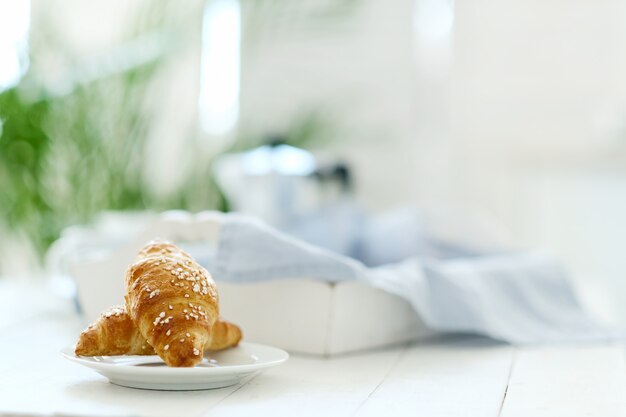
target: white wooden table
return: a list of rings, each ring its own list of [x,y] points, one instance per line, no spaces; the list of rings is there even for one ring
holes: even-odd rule
[[[495,416],[591,416],[606,417],[626,415],[626,369],[624,363],[624,346],[619,344],[517,348],[476,337],[449,336],[386,350],[329,359],[293,355],[287,363],[258,375],[238,386],[209,391],[179,392],[145,391],[114,386],[93,371],[63,359],[58,350],[73,343],[83,326],[69,307],[59,308],[44,307],[34,314],[32,306],[19,309],[5,305],[0,311],[0,416],[10,415],[185,416],[235,416],[239,415],[310,416]]]

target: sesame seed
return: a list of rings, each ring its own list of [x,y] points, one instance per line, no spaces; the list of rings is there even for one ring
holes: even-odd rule
[[[197,356],[199,355],[199,350],[196,348],[194,348],[193,353],[196,357]]]
[[[185,294],[185,296],[184,294],[185,298],[189,298],[189,294]]]
[[[167,344],[164,346],[164,350],[167,351],[169,348],[169,344]]]
[[[168,329],[166,333],[167,336],[170,336],[171,332],[171,329]]]
[[[186,339],[182,338],[180,340],[181,343],[185,341],[184,340]]]
[[[165,318],[165,312],[161,312],[159,315],[159,317],[163,318],[164,316]]]
[[[190,337],[190,333],[186,333],[186,336],[189,337]]]

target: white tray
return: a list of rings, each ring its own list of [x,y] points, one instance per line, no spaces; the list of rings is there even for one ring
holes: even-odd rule
[[[216,276],[220,297],[220,305],[222,316],[242,326],[245,340],[273,345],[294,352],[329,355],[382,347],[406,342],[432,333],[424,327],[408,303],[398,297],[356,282],[330,283],[299,277],[285,277],[285,279],[267,282],[240,284],[222,283]],[[166,238],[175,242],[218,241],[221,213],[205,212],[194,215],[184,212],[168,212],[153,218],[127,243],[95,259],[73,259],[68,267],[76,283],[78,299],[88,322],[95,320],[101,311],[112,305],[122,302],[124,290],[123,285],[124,272],[140,248],[148,241],[156,237]]]

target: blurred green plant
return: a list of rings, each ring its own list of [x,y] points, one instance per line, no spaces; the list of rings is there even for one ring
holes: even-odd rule
[[[0,206],[4,220],[10,227],[21,229],[44,246],[50,243],[56,233],[52,218],[53,210],[51,202],[45,191],[42,179],[45,174],[45,165],[51,146],[51,139],[43,126],[50,111],[50,103],[46,99],[26,102],[15,87],[0,93],[0,118],[1,122],[0,143]]]
[[[67,225],[89,221],[96,213],[105,210],[122,210],[180,208],[220,208],[224,205],[219,192],[210,179],[191,191],[192,186],[200,181],[200,163],[195,163],[189,173],[196,181],[187,181],[181,189],[169,195],[158,195],[145,186],[146,146],[152,117],[144,102],[157,74],[171,60],[171,52],[181,36],[195,30],[199,37],[200,21],[195,14],[181,17],[180,8],[175,2],[151,3],[139,13],[126,40],[103,56],[87,61],[68,56],[66,76],[49,87],[37,67],[38,51],[49,49],[64,52],[62,45],[55,44],[54,31],[39,37],[42,44],[37,44],[29,51],[34,64],[18,85],[0,92],[0,228],[26,235],[40,256]],[[189,25],[189,19],[195,19],[196,25]]]

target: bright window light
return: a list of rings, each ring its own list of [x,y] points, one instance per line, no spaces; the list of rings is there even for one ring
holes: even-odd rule
[[[444,37],[450,34],[452,30],[454,21],[454,5],[453,0],[417,0],[415,10],[414,21],[415,29],[418,34],[430,39],[435,39]]]
[[[239,110],[240,48],[241,15],[239,2],[235,0],[215,0],[208,3],[204,13],[202,40],[201,86],[199,102],[200,119],[203,129],[210,135],[218,136],[226,134],[232,130],[237,122]]]
[[[28,0],[0,0],[0,90],[8,88],[16,84],[28,67],[27,44],[27,39],[30,21],[30,4]]]

